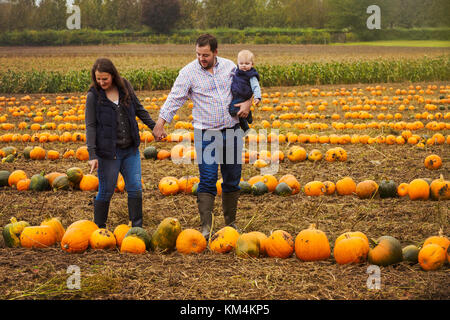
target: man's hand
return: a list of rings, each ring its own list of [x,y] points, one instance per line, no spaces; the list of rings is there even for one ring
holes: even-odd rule
[[[90,168],[90,173],[91,175],[93,171],[98,168],[98,159],[88,160],[88,165],[89,165],[91,169]]]
[[[235,105],[235,107],[239,107],[240,109],[240,110],[237,114],[238,117],[246,118],[248,115],[249,114],[252,103],[252,98],[241,103]]]
[[[156,140],[159,141],[165,138],[167,135],[164,128],[165,120],[159,117],[154,128],[153,129],[153,134]]]

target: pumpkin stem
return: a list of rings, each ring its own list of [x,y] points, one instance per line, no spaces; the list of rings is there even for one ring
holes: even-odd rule
[[[11,223],[16,223],[17,221],[18,220],[14,217],[13,216],[10,220]]]
[[[443,237],[444,233],[443,235],[443,231],[442,227],[440,227],[438,235],[440,236],[438,237]]]
[[[317,224],[314,223],[310,224],[309,229],[316,229],[316,225]]]

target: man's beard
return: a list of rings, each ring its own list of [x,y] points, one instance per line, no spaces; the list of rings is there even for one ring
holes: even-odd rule
[[[209,62],[205,68],[200,60],[199,61],[199,65],[200,63],[201,67],[207,70],[213,67],[216,61],[216,58],[214,58],[210,63]]]

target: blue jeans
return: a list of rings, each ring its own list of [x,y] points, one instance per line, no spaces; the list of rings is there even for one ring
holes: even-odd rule
[[[200,180],[197,193],[209,193],[217,196],[217,190],[216,185],[218,178],[218,167],[220,166],[223,181],[221,185],[223,193],[233,192],[240,190],[239,184],[241,179],[242,161],[243,137],[243,133],[239,128],[239,124],[231,128],[218,131],[210,130],[195,130],[195,146],[200,176]]]
[[[116,159],[108,159],[98,158],[98,170],[99,186],[96,200],[103,201],[110,201],[114,193],[118,178],[119,171],[122,175],[125,182],[125,187],[129,198],[142,198],[141,166],[140,153],[138,148],[130,147],[131,148],[123,149],[117,148],[116,155]]]

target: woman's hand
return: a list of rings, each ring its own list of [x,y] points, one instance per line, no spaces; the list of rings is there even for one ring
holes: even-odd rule
[[[98,159],[92,159],[94,160],[89,160],[88,163],[91,169],[90,168],[90,173],[91,175],[93,171],[98,168]]]

